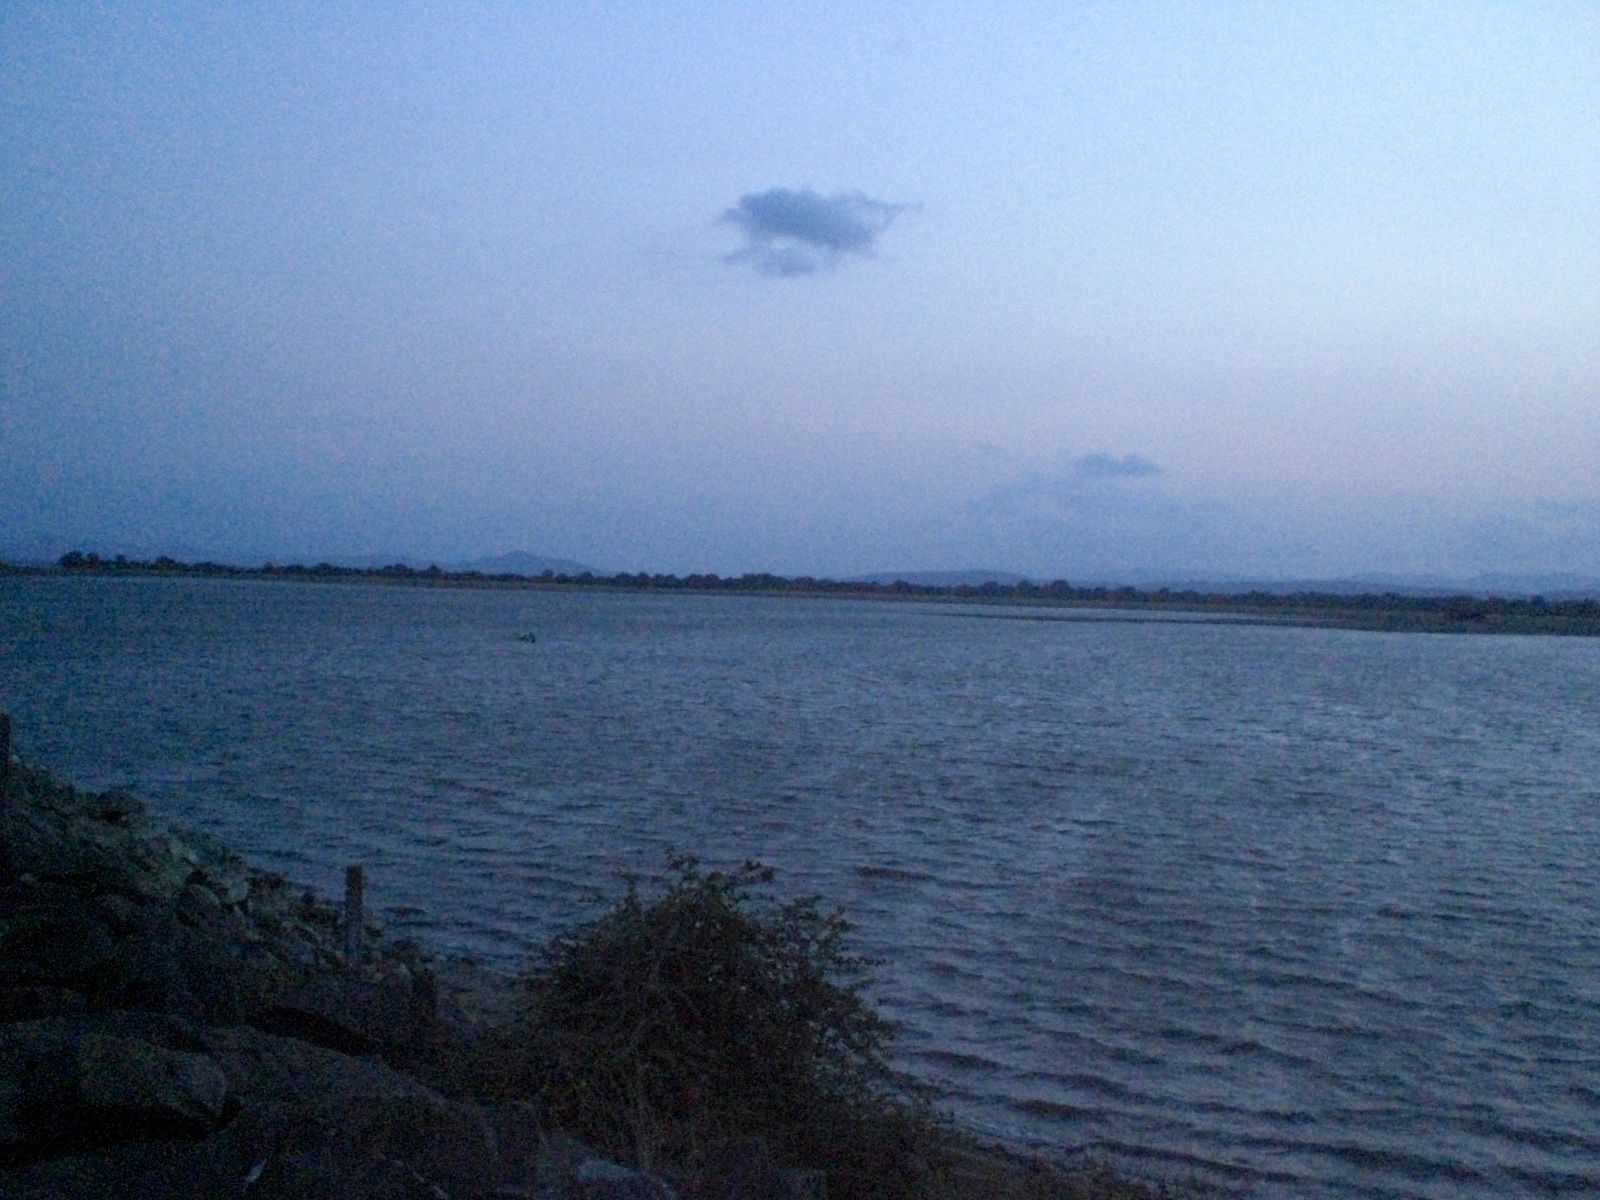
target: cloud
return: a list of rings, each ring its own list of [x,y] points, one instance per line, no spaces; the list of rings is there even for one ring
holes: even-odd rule
[[[1571,572],[1587,575],[1600,574],[1600,500],[1561,501],[1545,499],[1526,505],[1515,505],[1504,511],[1453,521],[1438,540],[1451,556],[1447,565],[1460,571]]]
[[[1092,480],[1146,477],[1161,474],[1161,467],[1137,454],[1127,454],[1118,459],[1102,453],[1094,453],[1077,458],[1070,463],[1071,470],[1079,479]]]
[[[825,197],[810,189],[775,189],[742,195],[737,205],[725,211],[719,220],[740,228],[747,243],[724,259],[731,263],[749,263],[762,274],[784,277],[814,274],[833,266],[847,256],[871,257],[877,239],[908,206],[875,200],[858,192],[840,193]]]
[[[1030,472],[993,486],[977,504],[978,509],[997,514],[1016,514],[1027,510],[1069,513],[1150,511],[1166,506],[1165,498],[1146,489],[1128,489],[1123,481],[1145,479],[1162,474],[1159,465],[1134,453],[1117,458],[1103,453],[1094,453],[1061,460],[1054,468]]]
[[[989,548],[989,557],[1019,564],[1019,568],[1068,577],[1204,561],[1221,512],[1166,493],[1157,482],[1162,468],[1140,455],[1093,453],[1060,459],[1053,464],[999,481],[967,506],[970,525]]]

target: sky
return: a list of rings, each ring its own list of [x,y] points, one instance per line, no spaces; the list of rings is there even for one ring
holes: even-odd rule
[[[1600,4],[1407,0],[818,3],[73,3],[0,4],[0,553],[123,547],[244,561],[356,555],[462,560],[520,549],[617,571],[812,574],[987,568],[1072,580],[1166,571],[1204,578],[1600,571]]]

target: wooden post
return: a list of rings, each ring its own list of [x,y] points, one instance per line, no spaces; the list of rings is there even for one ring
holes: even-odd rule
[[[11,742],[11,721],[8,713],[0,712],[0,885],[10,884],[13,868],[13,860],[11,850],[12,832],[10,828]]]
[[[425,1035],[432,1032],[437,1021],[438,1003],[437,977],[431,969],[419,966],[412,974],[410,1004],[413,1019],[419,1027],[419,1031]]]
[[[346,961],[351,964],[358,963],[361,955],[364,918],[363,909],[363,868],[359,864],[347,866],[345,874],[344,918],[345,952]]]

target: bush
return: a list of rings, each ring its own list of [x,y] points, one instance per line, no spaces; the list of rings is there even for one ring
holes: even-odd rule
[[[883,1172],[907,1179],[912,1150],[927,1122],[908,1085],[884,1061],[891,1028],[861,994],[868,962],[843,948],[850,923],[809,896],[778,904],[755,895],[772,881],[773,870],[751,861],[731,873],[703,872],[693,858],[676,858],[651,898],[631,882],[624,897],[594,922],[553,940],[527,986],[525,1011],[496,1055],[500,1094],[537,1091],[551,1122],[643,1167],[686,1168],[707,1148],[726,1138],[760,1136],[783,1163],[829,1170],[831,1195],[885,1194]],[[850,1183],[863,1169],[879,1176],[865,1190]]]
[[[549,1124],[639,1167],[689,1177],[729,1139],[759,1138],[783,1166],[825,1170],[829,1200],[1159,1200],[1183,1193],[1133,1182],[1093,1167],[1072,1172],[982,1143],[935,1116],[918,1089],[886,1064],[892,1028],[861,995],[870,961],[845,951],[849,922],[812,896],[777,903],[762,895],[775,873],[752,861],[729,873],[703,872],[693,858],[675,858],[647,896],[631,881],[623,897],[597,919],[553,940],[527,981],[520,1016],[479,1048],[476,1090],[486,1098],[537,1098]]]

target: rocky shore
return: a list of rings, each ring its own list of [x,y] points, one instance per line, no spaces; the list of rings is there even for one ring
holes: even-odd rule
[[[779,1171],[755,1146],[732,1149],[715,1169],[696,1178],[668,1180],[611,1162],[541,1122],[536,1103],[482,1104],[463,1098],[455,1076],[486,1013],[506,997],[508,982],[429,959],[419,949],[365,927],[351,956],[340,910],[250,865],[211,838],[156,821],[136,798],[121,792],[83,793],[13,761],[0,808],[0,1194],[17,1199],[248,1197],[252,1200],[466,1200],[525,1197],[577,1200],[800,1195],[804,1177]]]
[[[519,995],[516,982],[460,961],[437,959],[270,873],[253,868],[213,838],[161,822],[125,791],[85,793],[10,759],[0,713],[0,1195],[10,1200],[138,1200],[194,1196],[288,1200],[773,1200],[889,1194],[948,1200],[1143,1200],[1178,1194],[1091,1169],[1070,1171],[983,1145],[939,1123],[926,1127],[934,1140],[911,1155],[922,1165],[887,1188],[836,1190],[825,1171],[788,1169],[756,1138],[712,1143],[696,1163],[670,1176],[615,1162],[547,1121],[535,1086],[528,1098],[486,1103],[482,1080],[491,1073]]]

